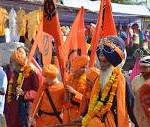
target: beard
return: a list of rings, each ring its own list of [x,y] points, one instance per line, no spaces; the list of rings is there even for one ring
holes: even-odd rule
[[[105,71],[111,67],[113,65],[109,64],[104,64],[106,65],[100,65],[100,69],[101,71]]]

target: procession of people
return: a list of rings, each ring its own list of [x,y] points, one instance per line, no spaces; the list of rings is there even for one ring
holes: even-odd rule
[[[81,7],[74,21],[66,38],[63,38],[63,30],[60,25],[54,1],[44,0],[44,16],[42,17],[40,12],[38,11],[39,16],[36,17],[34,13],[28,15],[28,21],[30,16],[31,15],[39,19],[38,21],[28,22],[31,26],[36,23],[35,30],[28,28],[30,33],[30,46],[26,47],[26,45],[18,47],[11,53],[9,63],[7,66],[0,67],[0,127],[81,127],[150,127],[150,52],[148,48],[145,49],[141,47],[140,48],[139,39],[137,43],[138,25],[134,23],[134,41],[133,48],[141,51],[143,53],[138,57],[139,63],[138,65],[140,73],[132,75],[132,79],[124,73],[123,67],[126,62],[128,52],[126,51],[127,41],[118,36],[111,9],[111,0],[101,0],[100,9],[97,21],[91,37],[91,41],[87,43],[84,27],[84,8]],[[134,69],[132,73],[136,72]]]

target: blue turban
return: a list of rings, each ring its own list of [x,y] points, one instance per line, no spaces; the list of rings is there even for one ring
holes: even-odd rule
[[[98,55],[103,54],[110,63],[114,66],[116,66],[120,64],[124,58],[124,53],[123,53],[125,49],[125,43],[123,39],[116,36],[109,36],[106,38],[101,40],[100,43],[100,44],[97,50],[97,56],[100,56]]]

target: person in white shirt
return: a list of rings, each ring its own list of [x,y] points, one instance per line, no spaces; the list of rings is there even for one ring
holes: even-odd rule
[[[5,96],[7,88],[7,78],[6,74],[1,66],[0,67],[0,127],[2,127],[2,120],[4,108],[5,98]]]
[[[142,107],[142,104],[141,104],[139,92],[144,83],[146,83],[150,78],[150,55],[146,55],[148,56],[143,56],[140,60],[140,70],[141,74],[136,76],[132,81],[132,87],[134,94],[135,98],[134,107],[134,112],[137,120],[140,127],[149,127],[147,118]]]

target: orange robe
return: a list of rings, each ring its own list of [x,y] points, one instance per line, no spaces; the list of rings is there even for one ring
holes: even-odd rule
[[[81,87],[79,84],[79,79],[81,78],[77,79],[74,79],[73,75],[70,75],[70,77],[68,79],[67,85],[68,84],[72,87],[77,91],[75,95],[76,96],[71,96],[70,99],[71,97],[70,101],[71,105],[69,108],[69,117],[70,121],[74,120],[79,117],[84,110],[85,106],[85,104],[83,104],[83,99],[85,102],[84,94],[85,96],[86,86],[86,76],[84,77],[83,75],[83,81],[82,79],[83,83]]]
[[[54,113],[54,112],[51,106],[45,91],[44,91],[46,87],[47,86],[42,86],[39,91],[38,96],[34,102],[34,103],[31,110],[30,115],[31,118],[34,114],[35,110],[37,111],[35,112],[39,112],[40,110],[44,112],[50,113]],[[57,84],[52,84],[48,86],[48,88],[50,92],[51,97],[56,108],[58,112],[61,112],[63,107],[64,99],[64,85],[60,82]],[[60,123],[56,116],[54,115],[48,115],[43,113],[43,114],[37,116],[36,123],[36,127],[50,127],[48,126],[53,125],[60,124]],[[39,104],[37,100],[41,97],[40,102]]]
[[[119,84],[117,90],[116,97],[117,101],[117,105],[116,109],[113,109],[109,111],[107,113],[104,119],[104,122],[101,121],[99,117],[96,116],[92,118],[92,119],[89,123],[87,127],[116,127],[116,124],[119,126],[117,127],[129,127],[129,122],[127,113],[126,104],[126,99],[125,101],[126,95],[126,85],[124,76],[122,74],[120,75],[119,76]],[[116,122],[115,124],[114,113],[113,115],[112,111],[113,110],[116,110],[117,114],[117,123]]]

